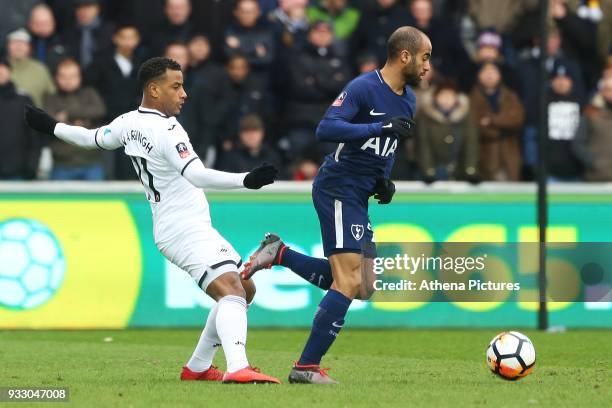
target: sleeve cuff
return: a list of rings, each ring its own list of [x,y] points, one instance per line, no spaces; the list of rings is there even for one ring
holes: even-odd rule
[[[370,130],[370,134],[374,136],[380,136],[382,133],[382,127],[383,123],[381,122],[377,123],[375,123],[369,124]]]

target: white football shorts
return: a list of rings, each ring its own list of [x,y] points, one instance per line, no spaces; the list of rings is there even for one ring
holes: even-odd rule
[[[244,269],[241,258],[229,242],[222,237],[217,230],[211,227],[210,229],[187,233],[166,244],[159,244],[158,249],[168,260],[188,273],[202,290],[206,291],[209,284],[224,273],[232,272],[239,273]]]

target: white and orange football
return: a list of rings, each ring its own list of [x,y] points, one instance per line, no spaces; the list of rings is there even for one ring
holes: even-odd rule
[[[486,353],[487,363],[489,367],[494,373],[503,378],[509,380],[517,380],[526,376],[533,370],[536,360],[534,345],[528,337],[521,333],[514,331],[510,331],[501,333],[495,336],[488,346]]]

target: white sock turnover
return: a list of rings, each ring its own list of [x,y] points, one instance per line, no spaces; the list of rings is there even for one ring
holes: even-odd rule
[[[192,356],[186,365],[191,371],[200,372],[207,370],[211,365],[215,355],[221,344],[220,340],[217,333],[216,320],[218,309],[218,304],[216,304],[210,311],[204,328],[197,345]]]
[[[216,322],[217,332],[222,344],[226,359],[228,372],[235,372],[249,365],[246,354],[247,320],[247,307],[246,300],[242,297],[230,295],[222,298],[218,301],[218,308]]]

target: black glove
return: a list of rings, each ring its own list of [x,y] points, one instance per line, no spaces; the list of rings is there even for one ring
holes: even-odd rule
[[[374,188],[374,197],[378,202],[380,204],[387,204],[391,202],[396,190],[394,183],[388,179],[378,179]]]
[[[25,120],[27,125],[31,128],[42,133],[49,135],[54,135],[54,131],[56,124],[59,122],[56,120],[46,112],[42,110],[31,105],[27,105],[25,112]]]
[[[385,135],[394,133],[398,135],[401,141],[402,140],[412,137],[413,130],[415,126],[415,122],[408,117],[401,116],[392,118],[389,122],[383,123],[382,128],[382,134]]]
[[[272,165],[264,162],[264,163],[255,168],[245,176],[243,183],[244,186],[249,189],[259,189],[265,185],[272,184],[277,176],[278,174],[278,169]]]

